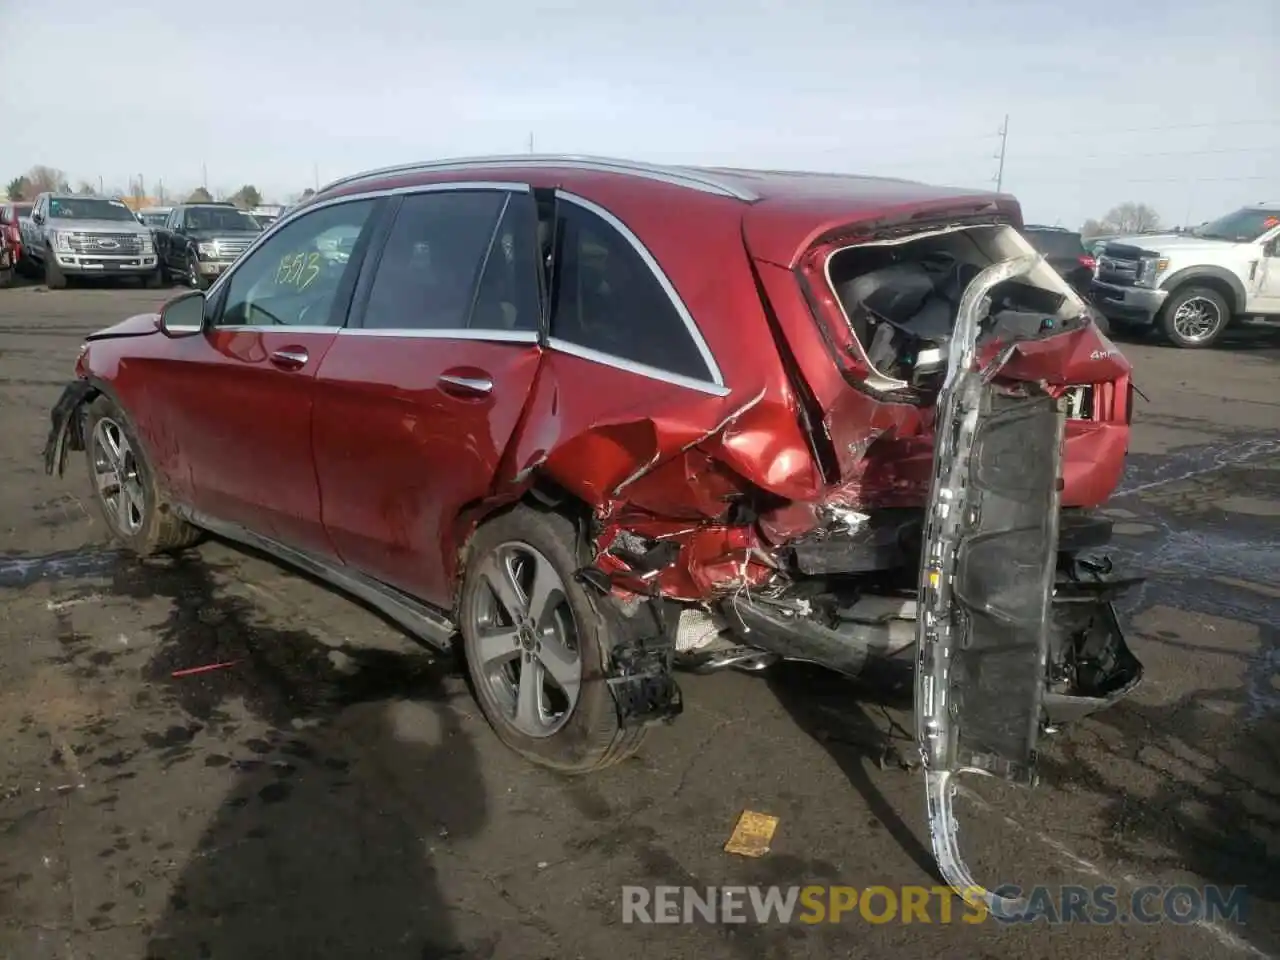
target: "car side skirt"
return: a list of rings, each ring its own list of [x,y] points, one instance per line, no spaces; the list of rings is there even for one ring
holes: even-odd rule
[[[352,569],[326,560],[307,551],[286,545],[236,524],[225,522],[193,509],[175,505],[170,509],[180,518],[215,535],[259,550],[290,566],[310,575],[376,610],[437,651],[447,652],[452,649],[457,627],[447,614],[382,582]]]

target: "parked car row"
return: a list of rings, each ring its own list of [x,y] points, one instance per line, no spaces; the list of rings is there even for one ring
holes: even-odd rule
[[[42,276],[50,289],[62,289],[81,277],[135,278],[156,287],[178,280],[200,289],[223,272],[264,231],[260,222],[228,202],[184,204],[166,208],[148,208],[136,214],[118,198],[44,192],[23,212],[16,203],[5,207],[6,235],[16,236],[15,268],[30,276]]]

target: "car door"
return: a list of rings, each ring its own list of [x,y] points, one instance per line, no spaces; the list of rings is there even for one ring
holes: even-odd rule
[[[43,244],[38,243],[39,231],[39,217],[43,216],[45,195],[41,195],[36,198],[31,211],[20,223],[20,232],[24,248],[29,251],[38,250],[37,256],[43,256]]]
[[[1280,232],[1276,232],[1261,245],[1262,255],[1254,271],[1255,278],[1247,309],[1272,315],[1280,314]]]
[[[311,423],[316,374],[346,317],[362,247],[357,243],[351,257],[327,259],[316,242],[338,229],[359,239],[370,229],[380,201],[366,198],[326,204],[303,214],[245,256],[211,290],[206,303],[206,329],[200,336],[178,339],[149,380],[169,443],[162,447],[163,473],[172,479],[176,494],[198,511],[314,553],[333,554],[321,525],[318,493],[312,458]]]
[[[350,324],[326,355],[318,375],[314,424],[315,460],[325,528],[341,559],[366,573],[442,607],[451,603],[450,580],[459,543],[459,515],[491,494],[499,461],[519,422],[539,366],[538,338],[540,306],[536,254],[536,215],[530,190],[522,185],[473,185],[435,184],[396,200],[384,243],[359,280]]]
[[[186,269],[186,262],[187,244],[185,232],[186,226],[187,208],[183,207],[177,209],[171,214],[170,227],[167,233],[166,249],[167,263],[172,272],[182,271]]]
[[[155,230],[155,240],[159,262],[166,268],[172,267],[171,258],[172,234],[180,213],[180,208],[176,208],[167,215],[165,221]]]

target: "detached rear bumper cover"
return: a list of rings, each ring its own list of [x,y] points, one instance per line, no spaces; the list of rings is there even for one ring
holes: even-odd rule
[[[1041,720],[1058,547],[1061,463],[1065,420],[1055,400],[1035,384],[1022,384],[1017,396],[991,382],[1003,356],[986,371],[975,368],[982,300],[993,285],[1026,272],[1036,261],[1019,258],[989,266],[970,284],[961,302],[944,386],[940,396],[934,471],[926,519],[919,596],[916,720],[924,764],[932,846],[943,878],[967,899],[982,898],[997,916],[1018,908],[975,883],[960,853],[953,801],[956,774],[970,770],[1026,784],[1034,781],[1035,748]]]

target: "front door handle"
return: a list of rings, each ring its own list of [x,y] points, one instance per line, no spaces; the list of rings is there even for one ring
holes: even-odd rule
[[[488,376],[466,376],[454,374],[443,374],[438,381],[444,391],[451,394],[466,396],[487,395],[493,390],[493,382]]]
[[[306,350],[300,347],[287,347],[271,352],[269,359],[273,364],[284,369],[295,370],[305,365],[309,359],[309,355]]]

